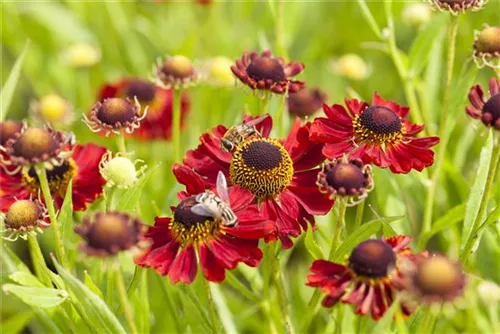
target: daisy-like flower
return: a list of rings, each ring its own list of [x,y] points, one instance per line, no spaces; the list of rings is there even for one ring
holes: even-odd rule
[[[270,50],[265,50],[260,55],[256,52],[245,52],[239,60],[237,60],[235,65],[231,66],[232,73],[242,82],[253,90],[263,90],[270,91],[277,94],[292,93],[298,92],[305,87],[305,82],[292,80],[290,79],[303,71],[305,66],[303,63],[289,62],[287,65],[282,57],[273,57]]]
[[[193,282],[198,270],[197,257],[204,276],[207,280],[214,282],[222,282],[225,278],[225,271],[234,269],[241,262],[253,267],[258,265],[262,257],[262,253],[258,246],[258,241],[272,231],[273,223],[261,217],[255,204],[251,193],[238,186],[233,186],[228,189],[223,174],[218,174],[217,186],[213,187],[208,191],[203,179],[191,169],[182,165],[174,164],[173,171],[178,181],[186,186],[186,191],[179,192],[180,203],[172,210],[173,214],[169,217],[156,217],[154,226],[150,228],[146,236],[152,240],[151,247],[135,260],[137,265],[153,268],[161,275],[168,275],[173,284],[180,281],[186,284]]]
[[[339,264],[324,260],[315,260],[310,269],[312,274],[308,275],[307,286],[316,287],[327,295],[322,302],[323,307],[332,307],[340,301],[346,303],[355,305],[355,313],[365,315],[370,314],[374,320],[380,319],[392,304],[398,288],[394,282],[400,280],[402,275],[400,267],[405,258],[411,256],[411,250],[407,247],[411,240],[410,236],[395,236],[390,238],[370,239],[362,242],[353,249],[346,264]],[[403,303],[401,307],[403,313],[407,315],[413,312]]]
[[[432,7],[441,11],[448,12],[454,15],[463,14],[469,11],[477,11],[482,9],[487,0],[428,0]]]
[[[153,71],[154,76],[153,81],[156,85],[165,89],[173,88],[174,89],[187,88],[197,84],[200,78],[199,72],[194,66],[190,59],[181,55],[175,55],[173,56],[167,56],[163,62],[159,58],[156,66]]]
[[[364,163],[373,164],[382,168],[389,168],[394,173],[408,173],[413,169],[420,171],[433,164],[434,158],[434,153],[430,148],[439,142],[439,137],[428,137],[416,138],[416,135],[424,129],[424,125],[415,125],[406,119],[410,108],[401,106],[393,102],[382,99],[378,94],[374,93],[371,104],[355,99],[345,101],[348,111],[342,105],[322,106],[328,118],[316,118],[311,127],[311,140],[324,143],[323,154],[330,159],[338,158],[347,153],[353,159],[361,159]]]
[[[142,248],[143,237],[146,227],[137,219],[125,213],[117,212],[99,212],[93,216],[87,216],[82,223],[74,228],[75,232],[84,238],[87,242],[80,246],[83,251],[92,256],[99,256],[103,257],[116,255],[117,253],[135,248],[138,249]]]
[[[351,160],[349,161],[336,160],[324,164],[322,169],[318,174],[317,184],[321,192],[329,195],[331,199],[341,196],[347,198],[347,204],[352,206],[357,204],[367,197],[368,192],[372,190],[374,186],[371,169],[371,165],[365,165],[359,160]]]
[[[147,108],[141,111],[141,106],[136,97],[133,102],[127,98],[107,98],[101,102],[97,102],[92,108],[88,117],[84,114],[82,120],[92,132],[99,132],[104,131],[107,137],[110,133],[120,134],[124,131],[129,134],[130,134],[140,127],[140,123],[147,115]]]
[[[476,63],[479,67],[488,66],[492,68],[500,68],[500,26],[494,26],[492,27],[486,27],[480,31],[475,31],[475,38],[473,46],[473,57]]]
[[[73,209],[78,211],[86,209],[87,205],[102,195],[102,189],[105,182],[99,172],[99,164],[102,157],[106,152],[106,148],[91,143],[83,145],[75,145],[72,156],[61,161],[61,164],[46,169],[49,187],[56,203],[56,207],[60,208],[63,202],[68,184],[72,179],[72,191]],[[8,174],[0,167],[0,182],[2,186],[2,190],[0,193],[0,211],[5,212],[16,199],[27,199],[33,196],[37,196],[40,190],[40,186],[37,174],[33,166],[27,166],[14,174]]]
[[[50,226],[48,219],[47,210],[43,204],[38,200],[29,198],[30,199],[17,200],[11,204],[5,214],[0,214],[0,219],[3,224],[2,232],[11,234],[3,238],[10,241],[15,241],[20,237],[26,241],[28,234],[34,235],[38,232],[42,232],[41,228]]]
[[[148,110],[146,117],[140,122],[140,127],[132,133],[135,138],[147,140],[154,139],[159,139],[170,140],[172,133],[172,123],[173,101],[172,90],[159,87],[146,80],[133,79],[123,79],[116,83],[103,85],[100,89],[98,99],[102,100],[114,97],[128,98],[132,100],[136,98],[142,107],[141,115],[146,106]],[[182,126],[189,110],[190,102],[188,94],[184,92],[181,99],[181,124]]]
[[[476,119],[480,119],[487,127],[491,126],[500,131],[500,82],[495,78],[491,78],[489,82],[489,89],[490,97],[486,99],[482,88],[480,85],[476,85],[471,88],[469,94],[470,105],[465,108],[468,115]]]
[[[37,101],[30,104],[30,112],[38,119],[43,122],[47,122],[51,124],[68,124],[74,119],[73,109],[70,103],[57,94],[50,94],[42,97]]]
[[[298,92],[289,94],[287,102],[288,102],[288,110],[291,115],[296,116],[303,118],[311,116],[321,109],[322,105],[326,102],[327,96],[325,92],[318,88],[311,89],[305,88]]]
[[[460,264],[447,258],[446,256],[433,254],[429,256],[417,256],[403,266],[403,287],[411,296],[413,300],[419,303],[439,303],[452,301],[463,295],[463,291],[466,283],[465,275]]]
[[[205,133],[200,137],[201,143],[196,150],[189,150],[183,162],[193,169],[203,177],[205,183],[210,186],[215,186],[218,171],[222,171],[231,185],[238,185],[250,191],[264,216],[275,222],[275,232],[267,237],[265,241],[273,241],[279,238],[283,244],[283,248],[290,248],[293,244],[289,237],[297,237],[303,229],[307,229],[307,220],[314,226],[314,215],[325,215],[333,205],[333,201],[326,196],[320,193],[316,185],[317,175],[320,169],[316,167],[325,159],[321,152],[323,144],[313,143],[309,140],[310,123],[301,126],[301,120],[297,118],[288,136],[284,141],[274,139],[269,137],[272,127],[272,117],[265,117],[260,123],[255,125],[255,134],[237,145],[235,150],[231,153],[221,147],[221,143],[232,135],[233,131],[221,125],[213,128],[211,132]],[[250,124],[256,119],[251,117],[245,117],[244,124]]]

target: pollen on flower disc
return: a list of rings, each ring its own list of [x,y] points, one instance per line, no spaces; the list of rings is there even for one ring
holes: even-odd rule
[[[30,227],[35,226],[40,218],[42,212],[40,208],[36,203],[31,200],[18,200],[12,204],[9,208],[5,218],[5,225],[9,228],[17,229],[21,227]]]
[[[97,118],[102,122],[109,125],[115,125],[116,123],[120,123],[133,122],[135,117],[135,113],[136,111],[133,104],[129,101],[125,99],[119,98],[110,98],[103,101],[101,106],[97,112]]]
[[[379,106],[371,106],[363,111],[360,115],[359,119],[362,126],[372,131],[377,134],[391,134],[400,131],[402,126],[401,121],[397,114],[393,111],[385,107]]]
[[[45,154],[50,154],[54,152],[57,148],[58,144],[56,140],[50,132],[44,129],[40,128],[36,128],[27,128],[15,142],[13,145],[13,155],[29,159],[40,157]]]

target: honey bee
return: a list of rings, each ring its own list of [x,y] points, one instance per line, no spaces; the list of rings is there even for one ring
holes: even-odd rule
[[[264,115],[245,123],[245,122],[232,126],[225,134],[221,140],[220,148],[225,152],[233,152],[237,145],[243,142],[247,139],[253,136],[261,137],[261,135],[255,127],[258,124],[268,117],[268,115]]]
[[[217,188],[218,196],[211,191],[208,191],[197,195],[195,199],[198,203],[191,207],[191,211],[196,214],[202,216],[210,217],[214,219],[220,219],[225,227],[234,227],[238,225],[238,221],[237,217],[229,205],[229,197],[226,179],[223,173],[220,170],[217,177]]]

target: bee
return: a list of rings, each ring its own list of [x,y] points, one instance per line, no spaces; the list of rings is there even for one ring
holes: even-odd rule
[[[221,140],[220,148],[225,152],[233,152],[237,145],[243,142],[247,139],[253,136],[261,137],[261,135],[255,127],[258,124],[268,117],[268,115],[264,115],[246,123],[244,122],[233,126],[229,128]]]
[[[229,205],[229,198],[226,179],[223,173],[220,170],[217,177],[217,188],[218,196],[211,191],[209,191],[196,195],[195,199],[198,204],[191,207],[191,211],[196,214],[202,216],[210,217],[214,219],[220,219],[225,227],[234,227],[238,225],[238,221],[237,217]]]

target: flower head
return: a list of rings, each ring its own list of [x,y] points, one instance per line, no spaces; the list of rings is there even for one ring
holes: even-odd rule
[[[62,98],[61,96],[54,94],[50,94],[44,96],[38,101],[31,104],[31,112],[39,119],[44,122],[47,122],[51,124],[62,124],[69,123],[73,118],[73,109],[70,103]]]
[[[375,321],[381,318],[393,302],[397,288],[394,282],[400,279],[402,274],[400,270],[401,261],[412,253],[407,246],[412,239],[408,236],[396,236],[391,238],[371,239],[362,242],[353,249],[346,264],[339,264],[324,260],[315,260],[310,269],[311,273],[308,277],[307,285],[321,289],[326,295],[322,302],[323,307],[331,307],[340,301],[354,305],[356,313],[364,315],[370,314]],[[402,303],[401,307],[403,314],[410,314],[411,310]]]
[[[125,213],[115,212],[96,213],[93,217],[87,216],[81,224],[75,227],[75,232],[83,237],[87,242],[80,247],[88,254],[94,256],[110,256],[115,255],[120,252],[128,250],[134,247],[140,247],[139,242],[141,241],[145,226],[138,220]]]
[[[63,51],[62,56],[64,61],[71,66],[76,67],[90,67],[94,65],[99,61],[101,57],[101,53],[99,49],[91,45],[87,44],[79,43],[81,44],[74,44],[69,47]]]
[[[329,194],[332,199],[338,196],[346,197],[348,200],[348,204],[355,205],[362,201],[373,188],[374,187],[370,165],[365,165],[359,160],[351,160],[347,162],[339,160],[335,160],[324,164],[322,169],[318,174],[317,184],[321,192]]]
[[[0,122],[0,145],[4,147],[7,141],[8,140],[12,138],[15,138],[16,133],[20,133],[23,127],[23,123],[9,120],[4,121]]]
[[[282,57],[273,57],[270,51],[263,51],[260,55],[256,52],[245,52],[239,60],[237,60],[235,65],[231,66],[232,73],[242,82],[253,90],[260,90],[269,91],[277,94],[292,93],[298,92],[305,87],[304,81],[295,81],[290,79],[303,71],[305,66],[302,63],[290,62],[287,65]]]
[[[420,26],[430,21],[431,17],[431,11],[428,5],[424,3],[413,3],[406,5],[402,13],[402,18],[404,22],[412,26]]]
[[[167,89],[172,88],[176,89],[181,88],[186,88],[195,85],[200,78],[198,71],[194,66],[190,59],[181,55],[176,55],[174,56],[167,56],[164,62],[159,61],[154,71],[154,77],[153,82],[160,87]]]
[[[215,57],[207,61],[204,67],[204,76],[207,83],[213,86],[220,87],[229,87],[234,85],[234,77],[231,70],[231,66],[233,63],[233,61],[227,57],[219,56],[220,57]]]
[[[17,200],[10,205],[6,213],[7,214],[1,214],[0,218],[3,223],[3,228],[2,232],[10,232],[10,235],[3,238],[10,241],[16,241],[18,237],[26,240],[28,234],[36,234],[36,232],[42,232],[40,228],[51,226],[46,221],[48,217],[46,208],[39,200],[28,198],[30,199]]]
[[[433,164],[434,153],[430,148],[439,142],[439,137],[428,137],[416,138],[417,134],[423,130],[424,125],[415,125],[406,119],[410,108],[401,106],[391,101],[384,100],[375,92],[371,105],[356,99],[345,100],[348,110],[337,104],[330,107],[324,105],[324,111],[328,118],[316,118],[311,127],[311,140],[324,143],[323,154],[330,159],[338,158],[345,154],[349,154],[350,159],[361,159],[364,163],[373,164],[382,168],[389,168],[394,173],[408,173],[413,169],[420,171]]]
[[[338,75],[345,77],[350,80],[363,80],[367,78],[370,74],[370,70],[366,62],[359,55],[355,54],[345,54],[339,58],[331,61],[330,64],[330,68],[332,72]]]
[[[434,9],[438,9],[441,11],[449,12],[454,15],[457,15],[461,13],[464,14],[468,11],[476,11],[482,9],[487,0],[428,0]]]
[[[289,94],[288,99],[288,110],[291,115],[300,117],[304,118],[305,117],[311,116],[319,110],[321,109],[322,105],[326,102],[327,96],[325,92],[318,88],[311,89],[305,88],[298,92]]]
[[[144,170],[148,166],[144,165],[137,171],[135,164],[143,162],[143,161],[139,159],[133,162],[125,156],[119,155],[113,156],[109,150],[102,158],[99,164],[99,169],[101,174],[109,186],[116,186],[119,188],[128,188],[134,185],[138,181],[138,177]]]
[[[491,78],[489,82],[489,92],[490,97],[486,99],[482,88],[480,85],[476,85],[471,88],[469,94],[470,105],[465,108],[468,115],[476,119],[481,119],[484,125],[491,126],[497,130],[500,130],[500,82],[495,78]]]
[[[258,241],[272,231],[273,223],[261,217],[250,193],[239,186],[234,186],[227,188],[223,174],[219,172],[216,186],[207,188],[202,178],[188,167],[176,164],[173,169],[177,180],[186,186],[186,190],[178,194],[180,202],[172,211],[172,215],[165,217],[156,217],[154,227],[150,228],[146,236],[152,240],[151,247],[135,260],[137,265],[154,268],[160,275],[168,275],[173,284],[179,281],[187,284],[192,283],[196,276],[198,266],[197,261],[198,257],[203,274],[208,281],[221,282],[225,279],[225,271],[234,269],[241,262],[253,267],[258,265],[262,257],[262,253],[258,246]]]
[[[251,123],[255,129],[252,136],[237,141],[234,150],[226,150],[224,140],[233,136],[233,127],[229,129],[220,125],[200,137],[201,142],[197,149],[188,152],[183,162],[202,176],[205,183],[209,186],[215,186],[218,172],[222,171],[228,180],[228,184],[237,185],[247,190],[252,194],[254,202],[259,204],[260,212],[269,219],[275,221],[275,230],[265,241],[280,239],[284,247],[289,249],[293,244],[289,237],[296,237],[308,227],[307,221],[314,225],[314,215],[325,215],[331,208],[334,202],[326,196],[320,193],[316,185],[318,166],[325,159],[321,152],[323,144],[313,143],[309,140],[310,123],[301,126],[300,119],[296,119],[288,136],[284,141],[269,137],[273,121],[269,115],[254,125],[256,118],[246,117],[239,128],[247,129]]]
[[[483,30],[475,32],[475,38],[473,46],[473,56],[476,63],[480,67],[485,65],[494,68],[500,68],[500,26],[494,26],[492,27],[485,27]]]
[[[123,79],[115,83],[106,84],[101,87],[98,97],[99,101],[114,97],[127,98],[133,101],[136,97],[142,108],[141,117],[146,107],[148,111],[145,117],[140,123],[140,127],[133,132],[132,136],[136,138],[145,140],[156,139],[160,139],[169,140],[172,132],[172,123],[173,101],[172,90],[159,87],[148,81],[137,78],[132,78],[128,79]],[[190,101],[187,92],[183,92],[181,99],[181,126],[184,126],[184,121],[189,111]]]
[[[106,152],[106,148],[90,143],[83,145],[76,145],[73,150],[72,155],[61,161],[59,165],[48,167],[46,169],[48,182],[51,193],[56,203],[56,207],[60,208],[64,199],[68,185],[72,180],[72,191],[73,209],[78,211],[86,209],[87,205],[97,199],[102,194],[105,181],[99,173],[99,163],[102,157]],[[5,212],[9,207],[13,203],[18,199],[29,199],[32,195],[37,196],[40,190],[40,183],[36,172],[33,166],[27,166],[13,173],[7,173],[0,167],[0,182],[2,186],[2,190],[0,193],[0,211]]]

